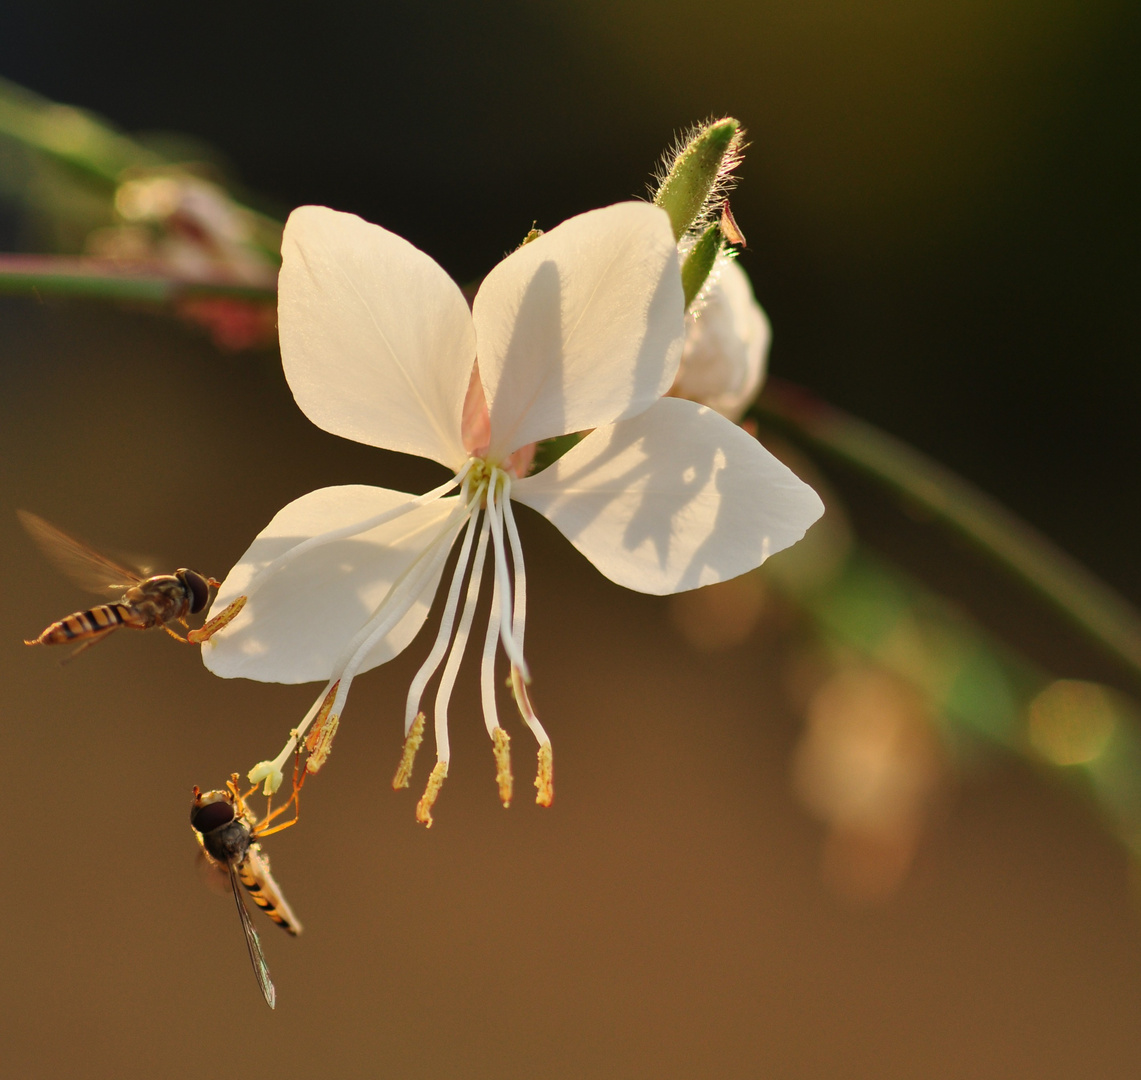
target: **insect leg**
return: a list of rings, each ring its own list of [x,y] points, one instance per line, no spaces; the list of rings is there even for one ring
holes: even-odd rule
[[[294,771],[291,795],[287,802],[276,810],[271,810],[267,805],[267,813],[254,832],[258,839],[281,831],[297,823],[300,813],[299,796],[306,774],[300,766],[301,756],[299,747],[295,756]],[[292,803],[294,810],[294,816],[290,820],[267,828],[274,819],[287,812]]]

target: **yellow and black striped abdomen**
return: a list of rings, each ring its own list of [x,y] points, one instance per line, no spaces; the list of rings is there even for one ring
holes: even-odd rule
[[[124,604],[104,604],[86,611],[75,613],[50,625],[35,639],[26,643],[31,644],[62,644],[70,641],[86,639],[107,633],[122,625],[135,626],[137,621],[131,609]]]
[[[274,921],[292,935],[300,934],[302,927],[282,895],[280,890],[269,871],[268,862],[256,845],[252,845],[237,869],[239,879],[256,905],[260,908]]]

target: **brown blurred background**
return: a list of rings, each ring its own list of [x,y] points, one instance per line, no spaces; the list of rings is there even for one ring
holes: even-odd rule
[[[909,872],[877,898],[835,885],[834,837],[817,824],[801,773],[805,733],[829,730],[808,625],[779,600],[743,641],[703,653],[676,630],[676,608],[608,585],[542,522],[524,522],[532,595],[529,641],[537,706],[555,742],[556,805],[500,808],[474,686],[453,706],[453,767],[429,834],[413,823],[414,795],[391,793],[404,691],[424,646],[358,682],[328,767],[307,788],[302,824],[266,844],[305,934],[292,942],[258,916],[280,1003],[274,1015],[259,1001],[231,904],[202,887],[187,819],[190,793],[277,751],[312,690],[217,681],[165,635],[118,635],[66,667],[19,642],[84,602],[20,534],[12,510],[24,506],[98,544],[221,575],[282,503],[321,484],[363,482],[420,490],[437,474],[318,432],[295,409],[273,352],[224,355],[192,328],[145,312],[8,299],[0,303],[0,536],[7,576],[0,620],[4,747],[0,975],[0,1070],[8,1077],[187,1077],[233,1070],[311,1077],[1135,1077],[1141,1067],[1141,940],[1125,855],[1085,802],[1014,760],[977,749],[969,772],[937,783]],[[480,276],[531,227],[643,191],[644,176],[677,127],[715,113],[741,117],[753,141],[733,210],[751,244],[743,260],[776,327],[772,369],[898,434],[978,482],[1138,601],[1137,508],[1138,65],[1141,14],[1127,2],[722,3],[711,16],[672,2],[329,4],[313,7],[201,4],[173,13],[125,0],[95,4],[43,2],[0,12],[0,74],[52,98],[97,110],[132,132],[166,129],[204,139],[272,213],[310,200],[357,212],[411,238],[463,282]],[[0,247],[43,247],[48,228],[4,206]],[[514,733],[519,788],[525,791],[531,752],[523,731]],[[936,577],[955,551],[921,548]]]

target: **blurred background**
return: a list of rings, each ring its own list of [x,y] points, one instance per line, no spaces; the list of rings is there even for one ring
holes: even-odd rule
[[[289,1076],[622,1077],[1135,1077],[1141,1064],[1141,940],[1121,824],[1058,774],[1096,758],[1125,705],[1081,679],[1136,695],[1133,677],[1101,662],[1017,590],[1000,590],[961,546],[825,462],[773,443],[826,492],[831,511],[817,538],[818,565],[858,537],[909,575],[886,585],[862,562],[875,612],[904,610],[920,631],[887,635],[897,654],[924,648],[924,680],[860,651],[877,621],[808,588],[791,552],[733,591],[667,602],[611,587],[542,521],[526,520],[535,701],[555,744],[556,805],[500,808],[475,685],[453,704],[453,767],[428,834],[413,823],[414,793],[392,794],[404,693],[423,647],[358,682],[328,767],[308,785],[301,825],[266,843],[278,878],[307,930],[293,942],[258,916],[280,1003],[272,1015],[258,998],[231,905],[201,885],[188,820],[190,793],[274,753],[312,700],[311,688],[220,682],[166,635],[118,635],[69,665],[19,642],[88,601],[39,556],[12,513],[23,506],[102,547],[222,575],[281,504],[320,485],[362,482],[422,491],[438,474],[319,432],[295,409],[273,347],[227,352],[196,327],[143,308],[12,296],[0,300],[0,536],[8,578],[0,618],[0,691],[4,721],[0,1065],[8,1076],[187,1077],[236,1066]],[[51,99],[94,111],[172,159],[203,161],[248,204],[277,219],[307,201],[356,212],[411,239],[463,283],[479,278],[532,227],[644,192],[649,172],[678,129],[711,115],[737,115],[752,139],[732,209],[750,244],[741,259],[775,326],[771,370],[902,438],[993,494],[1138,603],[1138,394],[1140,8],[1123,0],[721,3],[710,16],[671,2],[198,5],[173,13],[128,0],[40,3],[0,9],[0,75]],[[0,149],[0,250],[79,252],[111,216],[68,178]],[[1023,693],[1029,734],[1004,738],[933,697],[931,658],[962,654],[961,634],[985,641],[991,678],[971,681],[970,717],[990,716]],[[513,731],[518,789],[526,792],[531,753],[523,730]],[[1077,698],[1090,719],[1075,736],[1064,725]]]

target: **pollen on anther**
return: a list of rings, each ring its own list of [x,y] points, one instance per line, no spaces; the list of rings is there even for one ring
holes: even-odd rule
[[[538,752],[538,772],[534,783],[537,790],[536,804],[549,807],[553,801],[553,760],[552,749],[550,743],[540,744]]]
[[[226,627],[242,610],[247,600],[246,596],[242,595],[232,602],[217,615],[210,619],[200,628],[188,631],[186,640],[192,644],[201,644],[207,642],[219,631]]]
[[[513,777],[511,768],[509,742],[510,738],[507,732],[501,727],[496,727],[493,734],[493,751],[496,763],[496,779],[499,789],[499,796],[504,807],[509,807],[513,792]]]
[[[331,750],[333,739],[339,725],[339,716],[333,713],[314,734],[307,743],[308,755],[305,768],[307,773],[316,773],[323,765],[327,759]]]
[[[306,740],[305,746],[308,756],[306,762],[306,772],[315,773],[321,768],[327,759],[331,750],[333,738],[339,725],[339,715],[329,716],[340,682],[334,682],[314,720],[313,729]]]
[[[423,740],[423,734],[425,722],[425,714],[421,711],[416,717],[413,724],[406,737],[400,762],[392,783],[394,790],[408,788],[415,756]]]
[[[431,773],[424,792],[416,807],[416,820],[429,829],[433,823],[431,811],[447,773],[447,763],[441,761],[436,764]]]

